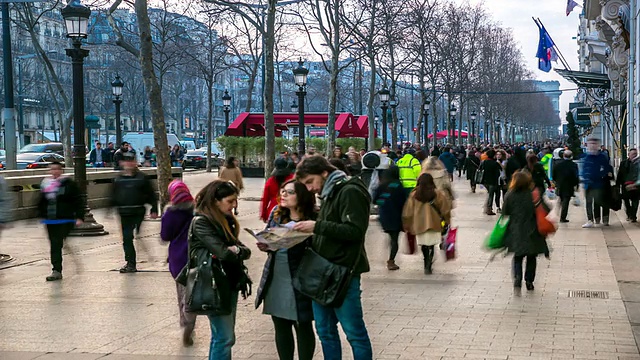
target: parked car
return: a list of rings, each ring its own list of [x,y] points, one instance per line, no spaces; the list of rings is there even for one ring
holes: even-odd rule
[[[64,165],[64,157],[55,153],[21,153],[16,156],[17,168],[18,170],[47,168],[51,162],[58,161]],[[2,166],[6,168],[6,163],[2,161]]]
[[[26,153],[55,153],[60,155],[64,155],[63,143],[51,142],[49,143],[37,143],[29,144],[20,149],[19,154]]]
[[[206,168],[206,151],[198,150],[191,150],[186,153],[183,163],[183,169],[190,168],[196,168],[194,169]]]
[[[211,159],[212,167],[217,168],[224,166],[225,162],[225,160],[220,154],[213,151],[213,146],[212,144]],[[198,149],[198,151],[203,151],[201,152],[206,153],[206,147],[203,147]]]

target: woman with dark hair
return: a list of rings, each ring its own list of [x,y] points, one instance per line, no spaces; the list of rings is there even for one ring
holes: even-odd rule
[[[373,202],[378,205],[379,211],[379,221],[384,231],[389,235],[390,241],[390,253],[387,265],[387,270],[398,270],[399,266],[395,262],[395,258],[399,249],[398,240],[400,232],[403,230],[402,223],[402,213],[407,197],[401,182],[399,169],[396,165],[389,168],[383,171],[381,175],[380,184],[376,189],[373,196]]]
[[[522,264],[525,256],[527,260],[524,276],[527,290],[532,291],[534,287],[533,283],[535,278],[537,255],[544,254],[548,257],[549,251],[545,237],[539,233],[536,220],[534,198],[532,192],[533,184],[531,176],[528,172],[523,171],[514,173],[505,200],[503,208],[503,215],[510,217],[504,239],[508,252],[513,253],[513,270],[514,292],[519,296],[521,289],[523,274]],[[541,200],[539,205],[549,210],[545,202]]]
[[[295,344],[292,330],[295,329],[298,347],[298,360],[312,360],[315,349],[315,337],[312,324],[313,314],[311,299],[301,294],[294,289],[292,281],[304,254],[308,242],[304,242],[287,249],[281,249],[271,252],[266,244],[257,243],[258,249],[268,253],[256,299],[256,309],[264,302],[263,313],[271,315],[274,326],[277,352],[280,360],[293,360]],[[266,228],[285,225],[291,222],[295,222],[316,219],[314,194],[308,191],[305,185],[294,180],[289,180],[282,185],[280,192],[280,203],[272,210]]]
[[[451,219],[451,214],[452,202],[447,194],[440,190],[437,190],[433,177],[428,173],[424,173],[419,177],[416,188],[411,192],[404,207],[402,214],[404,228],[406,232],[416,234],[417,242],[421,247],[424,257],[424,270],[425,274],[432,274],[432,265],[435,252],[434,246],[441,242],[441,236],[443,228],[443,222],[450,225]]]
[[[252,251],[238,240],[240,227],[236,219],[233,215],[233,209],[237,206],[238,190],[233,183],[217,179],[205,186],[197,195],[195,201],[196,213],[191,225],[188,241],[190,257],[194,257],[201,249],[205,249],[219,262],[226,275],[229,286],[230,299],[222,299],[222,301],[230,300],[231,308],[231,313],[227,315],[208,315],[212,334],[209,355],[209,360],[231,360],[232,347],[235,343],[235,324],[238,292],[242,292],[243,297],[247,296],[246,289],[250,281],[245,271],[243,261],[249,259]]]
[[[222,180],[229,181],[233,182],[240,192],[244,189],[242,173],[238,165],[239,161],[234,157],[232,156],[227,159],[224,167],[219,170],[218,178]],[[237,217],[238,213],[238,210],[237,205],[233,212]]]
[[[266,181],[261,200],[260,218],[265,224],[268,220],[272,210],[278,203],[278,196],[282,185],[286,182],[294,178],[294,175],[289,166],[288,162],[285,158],[279,157],[274,162],[274,169],[270,177]]]
[[[547,187],[551,187],[551,183],[543,166],[536,155],[528,155],[527,158],[527,165],[526,169],[529,173],[532,179],[534,186],[538,189],[541,196],[545,194],[545,182]]]

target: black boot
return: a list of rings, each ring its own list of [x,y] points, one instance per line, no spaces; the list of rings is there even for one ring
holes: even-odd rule
[[[433,256],[432,256],[430,248],[433,248],[423,245],[421,247],[423,255],[424,265],[424,271],[425,275],[429,275],[432,274],[432,260]]]

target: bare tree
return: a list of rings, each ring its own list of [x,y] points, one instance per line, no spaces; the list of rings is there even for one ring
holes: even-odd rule
[[[228,41],[218,36],[213,26],[217,25],[216,16],[212,11],[208,11],[211,6],[210,4],[204,4],[205,7],[203,12],[208,14],[205,25],[206,27],[202,32],[196,35],[198,42],[197,51],[190,53],[191,63],[196,69],[199,77],[205,82],[207,94],[207,144],[206,148],[207,162],[206,171],[210,173],[212,169],[211,156],[211,147],[213,130],[214,98],[214,85],[217,75],[225,70],[224,63],[225,57],[227,53],[227,47]]]

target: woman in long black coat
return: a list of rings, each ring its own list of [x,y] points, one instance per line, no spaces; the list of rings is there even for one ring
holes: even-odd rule
[[[545,237],[538,232],[532,191],[533,183],[530,175],[526,172],[517,172],[513,176],[502,210],[502,214],[509,217],[509,221],[504,241],[509,253],[513,253],[513,263],[514,291],[518,294],[521,288],[523,275],[523,261],[526,256],[526,267],[524,275],[527,290],[532,291],[534,286],[537,258],[539,254],[549,255],[549,249]],[[546,210],[549,210],[543,200],[539,206],[544,206]]]
[[[476,173],[480,165],[480,160],[475,154],[475,148],[469,152],[469,153],[465,160],[466,175],[468,180],[470,181],[471,189],[472,193],[475,193],[477,184],[475,182]]]

